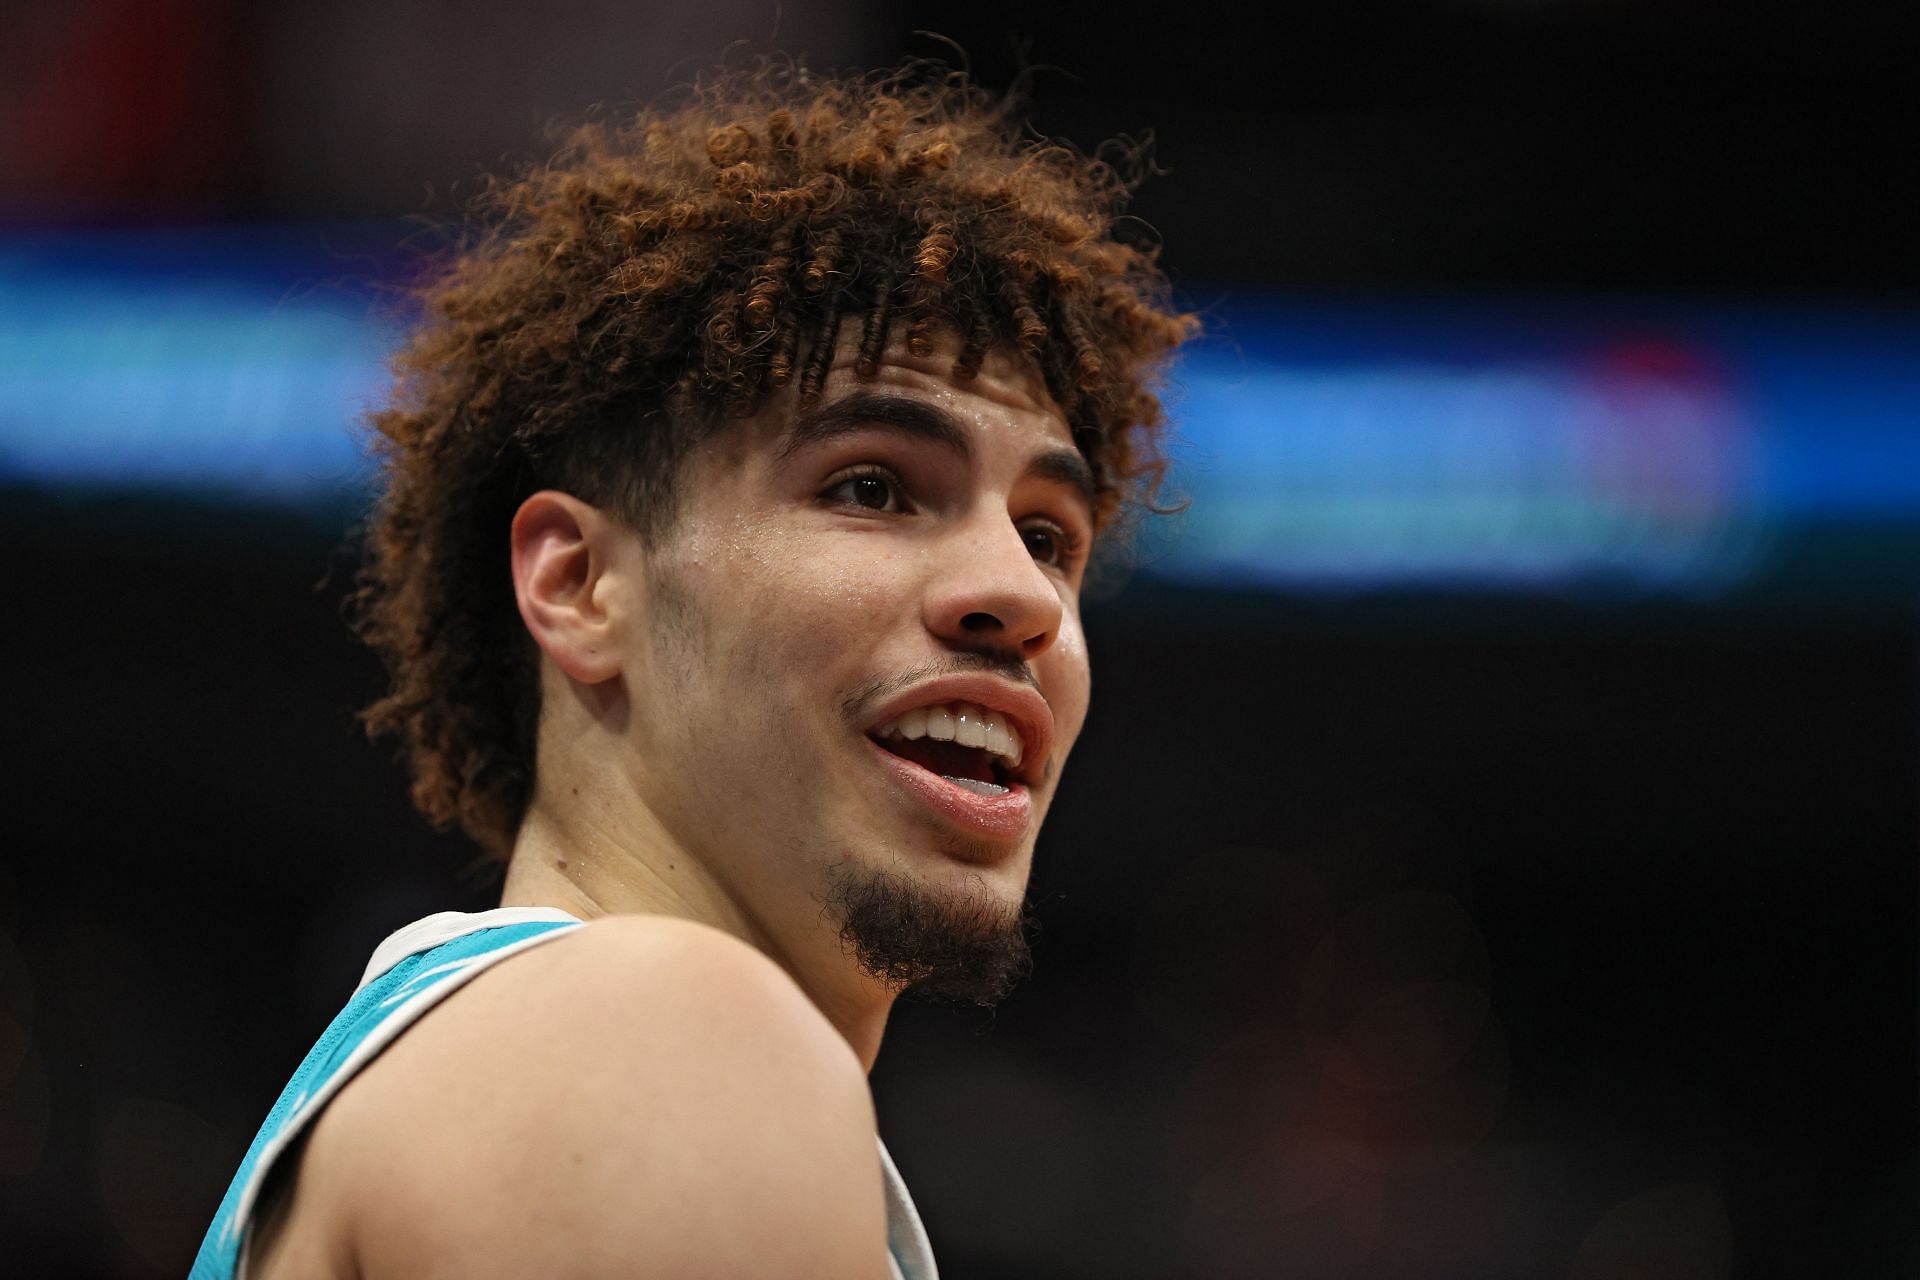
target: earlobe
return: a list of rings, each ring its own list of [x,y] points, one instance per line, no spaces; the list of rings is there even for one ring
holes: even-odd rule
[[[620,673],[614,634],[619,618],[606,605],[612,594],[600,589],[612,567],[609,522],[593,506],[560,491],[542,490],[526,499],[515,514],[510,529],[512,575],[520,617],[537,644],[572,680],[595,685]]]

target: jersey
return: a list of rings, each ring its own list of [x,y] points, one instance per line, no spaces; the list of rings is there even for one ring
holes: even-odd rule
[[[511,907],[473,913],[441,912],[403,927],[379,944],[354,994],[295,1071],[247,1151],[194,1261],[189,1280],[247,1280],[251,1218],[275,1161],[285,1154],[344,1084],[431,1007],[494,964],[582,925],[583,921],[558,909]],[[929,1239],[902,1179],[883,1142],[877,1140],[886,1199],[889,1257],[894,1280],[938,1280]]]

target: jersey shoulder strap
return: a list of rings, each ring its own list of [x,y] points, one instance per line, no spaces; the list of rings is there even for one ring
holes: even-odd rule
[[[382,943],[359,988],[296,1069],[249,1148],[222,1201],[192,1267],[189,1280],[242,1280],[251,1210],[276,1160],[347,1081],[428,1009],[493,964],[583,923],[564,912],[541,908],[506,908],[476,913],[443,912],[407,926]]]
[[[250,1218],[273,1165],[348,1080],[432,1006],[495,963],[585,923],[558,909],[515,907],[474,913],[444,912],[419,920],[394,933],[377,948],[358,989],[294,1072],[248,1150],[221,1203],[193,1265],[189,1280],[246,1280]],[[924,1225],[885,1144],[877,1140],[886,1191],[890,1265],[895,1280],[937,1280],[937,1269]]]

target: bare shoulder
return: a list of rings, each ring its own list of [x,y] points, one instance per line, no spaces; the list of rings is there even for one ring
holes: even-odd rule
[[[783,969],[750,946],[706,926],[654,916],[602,919],[498,964],[446,999],[348,1084],[315,1124],[300,1174],[356,1271],[372,1280],[390,1276],[709,1276],[887,1276],[885,1211],[871,1098],[859,1059]]]

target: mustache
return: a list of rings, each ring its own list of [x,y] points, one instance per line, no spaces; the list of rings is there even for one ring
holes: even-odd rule
[[[956,654],[945,660],[927,664],[897,675],[877,679],[848,695],[842,702],[843,712],[850,718],[857,718],[864,708],[920,684],[951,675],[968,674],[988,674],[1030,687],[1045,698],[1031,667],[1023,660],[1015,656],[976,652]]]

